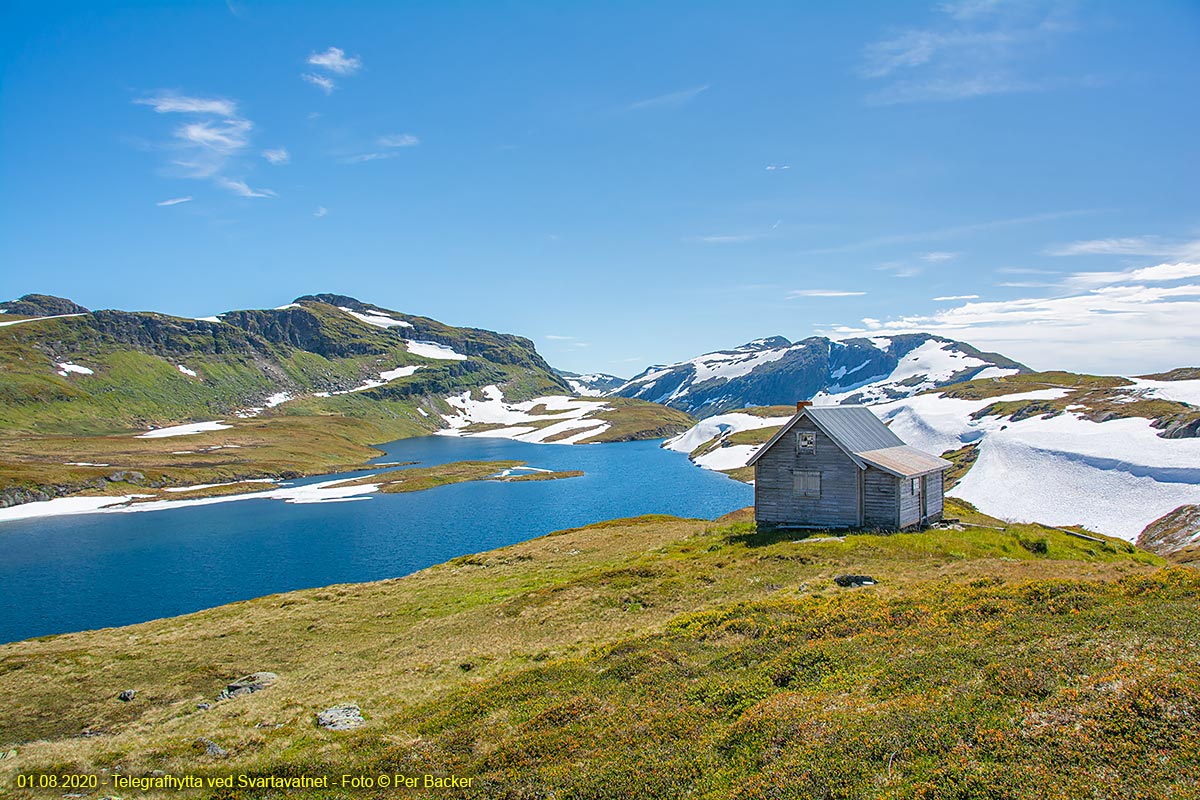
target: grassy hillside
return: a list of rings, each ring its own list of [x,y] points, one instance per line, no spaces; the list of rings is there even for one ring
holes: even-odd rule
[[[117,494],[130,492],[128,484],[106,480],[115,472],[131,469],[147,476],[141,487],[316,474],[354,467],[379,454],[368,445],[433,432],[444,426],[440,416],[453,411],[444,398],[496,384],[510,401],[571,392],[526,338],[477,329],[450,326],[432,319],[382,309],[339,295],[314,295],[279,309],[235,311],[222,314],[218,321],[187,319],[145,312],[88,311],[59,298],[18,301],[14,308],[83,309],[73,316],[45,318],[0,329],[0,505],[84,492]],[[596,442],[663,437],[687,428],[693,420],[685,414],[646,402],[621,400],[599,415],[610,425]],[[231,420],[234,429],[201,436],[143,440],[133,435],[150,427],[209,420]],[[408,366],[415,372],[383,382],[380,374]],[[425,356],[432,345],[452,351],[453,359]],[[271,396],[292,398],[270,408],[267,401]],[[410,353],[410,339],[424,346]]]
[[[448,562],[402,579],[289,593],[126,628],[58,636],[0,647],[0,689],[6,705],[0,748],[16,748],[16,758],[0,760],[0,776],[10,782],[18,770],[116,770],[137,776],[153,773],[289,775],[345,772],[459,775],[475,779],[455,796],[488,798],[1033,797],[1195,797],[1200,770],[1200,575],[1115,540],[1087,541],[1050,528],[1005,524],[952,504],[961,525],[895,536],[766,537],[736,515],[717,523],[654,516],[603,523]],[[368,722],[356,731],[332,732],[315,726],[315,713],[345,701],[359,704]],[[278,683],[252,695],[215,702],[225,683],[256,670],[278,673]],[[832,578],[847,573],[871,575],[876,585],[841,589]],[[217,743],[227,755],[209,755],[200,739]],[[130,703],[116,699],[125,688],[138,691]],[[392,788],[354,796],[397,796]],[[262,790],[221,796],[267,796]]]

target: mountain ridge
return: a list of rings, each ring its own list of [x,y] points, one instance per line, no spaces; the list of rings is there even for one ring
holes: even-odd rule
[[[715,351],[672,364],[652,366],[613,391],[612,395],[651,400],[704,417],[735,408],[784,405],[817,397],[836,397],[837,402],[866,402],[910,396],[918,392],[979,377],[1030,372],[1027,366],[1000,354],[982,351],[967,343],[925,333],[834,340],[827,337],[809,337],[794,343],[781,336],[760,338],[728,350]]]

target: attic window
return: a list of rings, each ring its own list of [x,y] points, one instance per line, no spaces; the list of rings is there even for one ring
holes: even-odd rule
[[[819,498],[821,495],[821,473],[818,471],[811,471],[806,470],[794,472],[794,495],[807,498]]]
[[[797,434],[796,443],[797,453],[802,454],[815,454],[816,433],[811,431],[802,431]]]

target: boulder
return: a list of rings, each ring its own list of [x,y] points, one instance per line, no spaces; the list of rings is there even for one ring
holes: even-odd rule
[[[834,582],[839,586],[845,588],[857,587],[875,585],[877,582],[872,576],[847,574],[834,577]]]
[[[218,758],[223,758],[228,755],[228,751],[212,740],[202,737],[197,740],[197,745],[202,746],[205,750],[205,754],[211,757]]]
[[[365,720],[358,705],[347,703],[331,707],[317,714],[317,722],[318,726],[337,731],[354,729],[364,724]]]
[[[227,685],[225,689],[217,696],[217,700],[225,700],[263,690],[274,684],[278,679],[277,674],[270,672],[257,672],[245,676]]]
[[[136,697],[137,690],[127,689],[120,692],[118,699],[123,702],[130,702]]]
[[[145,482],[145,475],[141,472],[130,470],[121,470],[110,474],[106,479],[110,482],[125,482],[137,485]]]

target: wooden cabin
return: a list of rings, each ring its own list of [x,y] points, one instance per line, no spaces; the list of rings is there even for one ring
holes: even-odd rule
[[[943,472],[952,465],[949,461],[907,445],[867,407],[854,405],[819,406],[799,402],[797,413],[748,462],[755,467],[755,517],[760,528],[859,528],[897,530],[921,527],[943,518]]]

